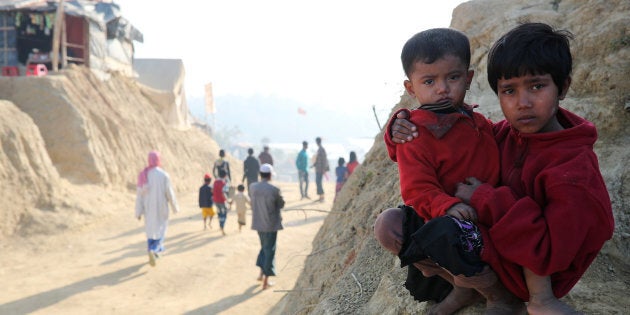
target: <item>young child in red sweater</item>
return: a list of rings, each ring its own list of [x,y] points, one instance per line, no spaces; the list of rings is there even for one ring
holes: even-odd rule
[[[527,310],[529,314],[569,314],[575,311],[558,299],[567,294],[583,275],[600,251],[604,243],[612,237],[614,222],[609,195],[600,172],[593,145],[597,139],[596,128],[592,123],[560,107],[558,102],[564,98],[571,83],[572,58],[569,47],[570,33],[556,30],[543,23],[525,23],[508,32],[495,42],[489,53],[487,70],[490,86],[497,93],[502,110],[506,119],[494,125],[494,136],[499,147],[501,166],[500,186],[495,187],[472,177],[458,186],[455,195],[477,210],[478,224],[482,233],[483,247],[480,258],[489,264],[509,291],[524,301],[528,301]],[[393,143],[404,143],[417,136],[414,125],[406,120],[406,113],[402,113],[390,123]]]
[[[465,238],[478,238],[479,234],[472,222],[477,220],[475,210],[454,195],[458,184],[471,176],[481,178],[486,182],[497,184],[499,179],[499,152],[493,135],[492,124],[482,115],[473,111],[474,107],[463,102],[474,73],[470,68],[470,46],[467,37],[462,33],[452,29],[438,28],[424,31],[415,35],[406,42],[401,53],[403,68],[408,79],[404,81],[405,90],[418,101],[419,107],[410,111],[404,108],[410,119],[421,131],[418,137],[406,145],[395,145],[388,132],[384,136],[390,158],[397,162],[400,176],[400,190],[405,205],[412,207],[424,223],[445,216],[447,230],[454,230],[462,226],[470,226]],[[376,237],[385,248],[396,254],[400,254],[403,265],[411,263],[429,277],[437,275],[449,282],[454,287],[445,298],[432,308],[433,313],[451,313],[480,299],[475,290],[457,285],[452,277],[460,274],[470,276],[482,274],[496,278],[485,264],[478,259],[474,262],[456,270],[452,269],[448,272],[441,272],[433,260],[426,256],[413,254],[411,259],[404,252],[416,253],[415,249],[408,249],[404,246],[389,248],[389,242],[383,238],[390,233],[378,234],[384,228],[398,229],[409,214],[405,214],[406,209],[389,209],[383,213],[375,226]],[[494,293],[482,292],[489,300],[488,304],[491,308],[499,296],[501,301],[510,300],[516,304],[513,309],[524,308],[522,303],[511,295],[506,297],[495,292],[506,292],[501,284],[495,281]],[[473,240],[468,250],[478,256],[481,244]],[[418,299],[417,292],[410,292]],[[381,227],[381,222],[390,222]]]

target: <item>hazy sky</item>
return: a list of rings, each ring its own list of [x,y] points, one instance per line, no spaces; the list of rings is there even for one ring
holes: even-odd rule
[[[125,17],[144,34],[144,43],[136,43],[136,58],[182,58],[186,69],[186,92],[189,97],[202,96],[205,83],[212,82],[215,95],[239,94],[244,95],[261,94],[296,100],[310,105],[341,109],[347,112],[361,108],[370,108],[374,105],[388,110],[399,101],[404,77],[400,63],[400,51],[405,41],[415,33],[428,28],[449,26],[452,11],[462,0],[416,1],[396,0],[385,1],[329,0],[313,1],[285,0],[258,1],[254,0],[205,1],[191,0],[168,1],[158,0],[117,0]]]

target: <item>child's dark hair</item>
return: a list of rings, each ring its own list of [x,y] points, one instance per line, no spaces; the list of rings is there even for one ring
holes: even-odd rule
[[[342,157],[341,156],[338,160],[338,166],[343,166],[345,163],[345,159]]]
[[[244,185],[240,184],[237,186],[237,190],[240,192],[243,192],[245,189]]]
[[[405,74],[409,77],[413,69],[414,63],[419,61],[428,64],[432,63],[439,59],[449,55],[459,58],[468,68],[470,64],[471,54],[469,40],[462,32],[453,29],[443,28],[434,28],[417,33],[406,42],[401,53],[401,60]]]
[[[355,152],[353,151],[351,151],[349,155],[349,162],[352,162],[357,161],[357,157]]]
[[[566,80],[570,76],[572,69],[572,59],[569,41],[573,38],[573,34],[564,30],[554,30],[551,26],[541,23],[526,23],[518,26],[508,32],[495,42],[489,53],[487,67],[488,82],[495,93],[499,93],[497,85],[499,79],[508,79],[525,75],[535,75],[550,74],[560,94]]]

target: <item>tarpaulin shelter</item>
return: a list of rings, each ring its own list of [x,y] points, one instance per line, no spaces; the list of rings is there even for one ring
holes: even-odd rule
[[[94,70],[105,72],[118,71],[132,75],[133,47],[133,41],[143,42],[142,33],[136,29],[121,15],[119,6],[114,3],[97,1],[76,0],[63,2],[63,16],[61,50],[59,59],[62,66],[68,63],[83,64]],[[0,66],[21,66],[31,62],[44,63],[50,68],[52,60],[53,33],[58,1],[26,0],[0,0]]]
[[[137,81],[143,85],[142,91],[153,103],[169,125],[181,128],[189,128],[191,119],[187,103],[184,84],[185,74],[184,62],[180,59],[147,59],[134,59],[134,69],[138,76]]]

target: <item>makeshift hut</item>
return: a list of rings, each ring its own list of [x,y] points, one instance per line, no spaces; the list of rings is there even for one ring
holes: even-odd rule
[[[53,61],[57,59],[59,69],[70,63],[85,65],[97,73],[104,73],[118,71],[129,75],[133,74],[132,62],[133,58],[133,41],[143,42],[142,33],[136,29],[125,19],[121,16],[119,5],[109,2],[80,0],[67,1],[17,0],[0,0],[0,66],[23,68],[32,63],[44,64],[51,70]],[[53,35],[58,11],[60,15],[58,59],[54,58],[53,49],[55,39]],[[59,2],[64,4],[59,9]]]

